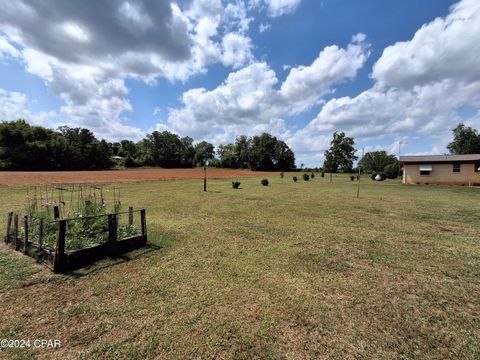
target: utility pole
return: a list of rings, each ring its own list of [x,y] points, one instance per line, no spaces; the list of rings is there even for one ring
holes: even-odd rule
[[[361,168],[359,164],[357,165],[358,167],[358,174],[357,191],[357,198],[359,198],[360,188],[361,171]],[[364,148],[362,148],[362,160],[364,156]]]

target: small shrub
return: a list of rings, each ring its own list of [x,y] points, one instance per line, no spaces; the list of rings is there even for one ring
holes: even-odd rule
[[[325,176],[325,174],[322,170],[321,175],[321,177],[324,178]]]
[[[239,188],[241,183],[237,181],[232,181],[232,187],[233,189],[237,189]]]
[[[269,180],[265,178],[261,180],[261,184],[264,186],[268,186],[269,184]]]
[[[305,181],[309,181],[310,180],[310,176],[309,175],[304,173],[303,176],[303,180]]]
[[[356,177],[353,175],[350,176],[351,181],[354,181]]]
[[[293,176],[293,181],[295,182],[299,181],[298,180],[297,176]]]
[[[310,176],[312,180],[313,178],[314,180],[315,174],[313,172],[312,172]]]

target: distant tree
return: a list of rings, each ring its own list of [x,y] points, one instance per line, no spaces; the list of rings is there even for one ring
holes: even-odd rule
[[[20,170],[55,169],[56,165],[55,161],[49,156],[53,152],[51,148],[55,145],[54,138],[59,135],[52,130],[37,126],[31,126],[24,120],[20,119],[15,121],[5,122],[0,123],[0,169]]]
[[[147,165],[157,166],[169,168],[190,167],[193,165],[193,158],[195,151],[193,144],[193,139],[187,137],[181,138],[176,134],[165,131],[161,132],[155,131],[145,137],[146,138],[141,142],[140,147],[143,153],[144,163]]]
[[[113,154],[111,149],[106,140],[98,141],[90,130],[83,128],[71,128],[67,126],[63,126],[58,129],[67,142],[66,155],[68,162],[67,168],[75,170],[86,169],[103,169],[111,167],[113,163],[111,158]]]
[[[217,152],[220,159],[221,167],[226,168],[238,168],[239,166],[236,155],[235,146],[234,144],[229,144],[225,145],[220,145],[218,148]]]
[[[383,173],[390,179],[394,179],[398,177],[400,173],[400,166],[398,160],[396,161],[386,165],[383,170]]]
[[[263,170],[270,171],[274,170],[274,162],[275,150],[277,143],[277,139],[271,135],[266,133],[261,134],[263,135],[253,137],[250,152],[250,166],[252,170]]]
[[[214,154],[215,154],[213,145],[205,141],[203,141],[195,145],[195,152],[193,160],[193,164],[203,166],[209,160],[214,158]]]
[[[353,146],[355,143],[353,138],[346,136],[344,132],[334,132],[333,137],[330,148],[325,153],[325,160],[323,168],[327,171],[331,173],[335,173],[339,171],[346,172],[351,172],[353,167],[353,161],[357,159],[357,156],[355,156],[355,150]]]
[[[120,142],[113,142],[108,144],[110,148],[113,155],[116,156],[121,156],[120,153],[122,147]]]
[[[235,146],[234,150],[236,158],[237,166],[241,168],[248,168],[250,163],[251,146],[252,141],[245,136],[243,135],[239,137],[238,137],[235,142]]]
[[[452,129],[454,140],[448,144],[447,147],[451,154],[476,154],[480,153],[480,136],[477,130],[466,126],[462,123],[459,123],[456,128]]]
[[[392,164],[398,168],[398,160],[396,156],[387,154],[387,151],[373,151],[365,154],[362,158],[358,163],[358,165],[361,169],[363,171],[367,173],[377,172],[384,172],[387,165]],[[397,173],[398,176],[398,170]]]
[[[278,140],[275,148],[274,157],[274,163],[277,170],[289,170],[295,168],[295,156],[292,150],[288,146],[285,142]]]
[[[126,158],[126,157],[130,156],[130,157],[134,158],[138,155],[139,151],[138,147],[137,146],[133,141],[127,140],[123,140],[121,141],[120,142],[120,147],[119,151],[117,155],[121,156]]]
[[[193,167],[194,163],[195,149],[193,145],[193,139],[187,136],[188,137],[184,137],[180,138],[180,139],[182,146],[180,151],[181,157],[181,167]]]
[[[262,135],[253,137],[251,141],[250,156],[250,168],[253,170],[262,170],[266,171],[285,170],[293,169],[295,166],[295,158],[293,153],[286,143],[267,133],[263,133]]]

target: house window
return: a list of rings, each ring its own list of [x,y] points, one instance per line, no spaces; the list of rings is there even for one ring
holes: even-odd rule
[[[460,167],[461,169],[460,163],[454,163],[453,166],[453,170],[451,170],[455,173],[459,173],[460,171]]]
[[[423,164],[419,165],[420,176],[430,176],[430,172],[432,171],[432,165],[430,164]]]

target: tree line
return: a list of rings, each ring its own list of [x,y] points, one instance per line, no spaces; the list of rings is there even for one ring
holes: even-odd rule
[[[39,126],[32,126],[22,119],[14,121],[0,122],[0,170],[86,170],[107,169],[119,163],[126,167],[154,166],[169,168],[186,168],[206,165],[227,168],[241,168],[268,171],[286,171],[295,169],[295,155],[286,143],[267,133],[252,137],[240,136],[233,143],[219,145],[218,149],[206,141],[195,143],[191,137],[183,137],[167,131],[154,131],[139,142],[124,140],[117,142],[108,142],[103,139],[99,141],[89,129],[64,126],[54,130]],[[324,154],[323,172],[335,173],[339,172],[350,173],[358,171],[358,166],[365,173],[381,173],[390,178],[396,178],[400,172],[399,160],[385,151],[368,152],[357,162],[357,169],[354,169],[354,163],[357,159],[354,138],[346,136],[345,132],[334,132],[330,147]],[[453,140],[447,147],[451,154],[465,154],[480,153],[480,135],[477,130],[460,123],[453,130]]]
[[[33,126],[21,120],[0,122],[0,170],[90,170],[107,169],[120,164],[126,167],[139,167],[146,166],[172,168],[189,168],[208,164],[212,166],[230,168],[247,168],[255,170],[285,171],[295,169],[295,155],[286,143],[267,133],[252,137],[239,136],[233,144],[220,145],[216,152],[214,145],[204,141],[196,143],[189,137],[183,137],[167,131],[154,131],[138,142],[127,140],[112,142],[97,139],[89,129],[64,126],[54,130],[39,126]]]

